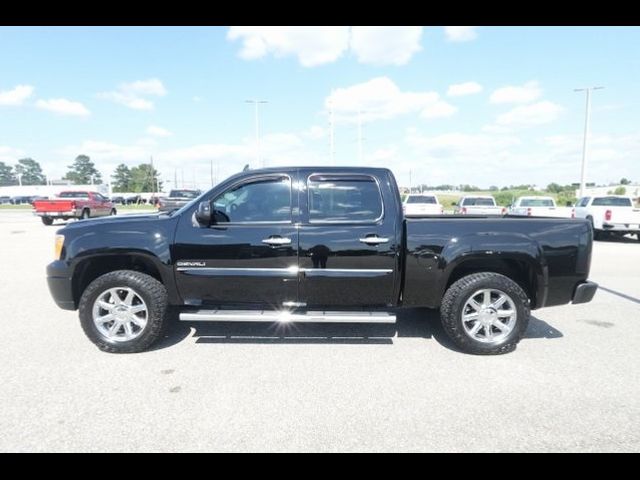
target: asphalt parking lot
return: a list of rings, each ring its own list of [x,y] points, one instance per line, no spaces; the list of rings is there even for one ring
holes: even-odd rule
[[[636,451],[640,450],[640,243],[634,239],[595,242],[591,278],[602,286],[592,303],[536,310],[525,338],[514,353],[496,357],[479,357],[458,353],[444,337],[435,312],[415,310],[401,316],[395,328],[307,326],[278,331],[268,326],[177,324],[154,351],[131,355],[102,354],[82,333],[76,313],[57,309],[47,290],[44,267],[52,259],[55,227],[45,227],[28,212],[0,212],[0,324],[2,328],[0,410],[0,451],[556,451]]]

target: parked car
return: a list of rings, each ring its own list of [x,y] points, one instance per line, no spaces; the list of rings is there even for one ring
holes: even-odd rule
[[[10,203],[14,205],[29,204],[31,203],[31,197],[27,196],[14,196],[10,198]]]
[[[382,168],[288,167],[245,171],[225,180],[199,199],[172,213],[100,219],[71,223],[56,233],[56,259],[47,267],[48,285],[59,308],[79,310],[80,322],[88,338],[106,352],[138,352],[148,348],[161,337],[173,306],[183,321],[259,321],[286,324],[293,322],[395,323],[398,307],[439,307],[445,331],[462,351],[478,354],[499,354],[513,350],[526,331],[531,309],[591,301],[598,286],[588,280],[592,247],[592,224],[585,220],[475,216],[470,218],[447,216],[412,219],[403,217],[399,191],[392,172]]]
[[[454,213],[464,215],[505,215],[507,211],[506,207],[498,206],[493,196],[487,195],[475,195],[473,196],[463,196],[457,204]]]
[[[7,196],[0,196],[0,204],[10,204],[11,197]]]
[[[115,207],[111,201],[97,192],[85,191],[64,191],[59,194],[57,199],[51,200],[38,200],[34,202],[34,214],[41,217],[43,225],[52,225],[54,219],[59,219],[66,220],[74,218],[79,219],[86,219],[93,217],[116,215],[117,212]]]
[[[508,215],[519,216],[547,217],[560,218],[575,218],[575,209],[572,207],[558,207],[552,197],[540,196],[525,196],[518,197],[508,210]]]
[[[199,196],[202,192],[198,190],[175,189],[170,191],[168,197],[159,197],[158,206],[159,211],[165,212],[178,209]]]
[[[604,196],[587,196],[580,198],[576,204],[575,211],[575,217],[588,219],[592,224],[595,238],[600,238],[605,235],[615,235],[622,236],[626,234],[635,234],[640,241],[640,208],[635,208],[632,198],[627,196],[613,195],[606,195]]]
[[[135,204],[139,204],[143,202],[143,198],[139,195],[131,195],[126,197],[125,198],[125,203],[128,205]]]
[[[440,215],[444,213],[443,207],[440,203],[436,195],[428,194],[408,194],[403,203],[403,211],[406,217],[413,216]]]
[[[119,204],[123,205],[126,204],[126,201],[124,197],[119,195],[115,196],[112,196],[111,198],[111,202],[115,204]]]

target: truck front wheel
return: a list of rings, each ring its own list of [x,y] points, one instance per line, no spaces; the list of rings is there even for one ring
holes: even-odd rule
[[[43,216],[41,218],[42,223],[46,226],[51,226],[53,223],[53,217]]]
[[[503,275],[491,272],[482,272],[463,277],[451,285],[444,295],[441,307],[441,318],[444,330],[456,345],[466,353],[485,355],[503,354],[514,350],[527,329],[530,313],[528,296],[517,283]]]
[[[102,275],[89,284],[82,294],[79,306],[80,321],[83,329],[88,338],[101,350],[112,353],[132,353],[144,351],[161,337],[166,320],[168,303],[166,290],[163,284],[151,276],[140,272],[128,270],[119,270]]]

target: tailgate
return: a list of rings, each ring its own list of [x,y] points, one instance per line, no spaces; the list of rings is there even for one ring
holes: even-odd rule
[[[69,211],[74,208],[74,204],[72,200],[39,200],[34,202],[34,207],[37,212],[56,212]]]

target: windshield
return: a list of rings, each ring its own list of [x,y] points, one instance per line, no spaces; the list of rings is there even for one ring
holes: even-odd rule
[[[169,197],[179,197],[192,199],[198,197],[200,193],[200,192],[192,190],[171,190],[169,193]]]
[[[601,197],[599,198],[594,198],[593,203],[592,201],[592,206],[619,206],[632,207],[631,199],[624,197]]]
[[[468,197],[464,199],[462,206],[495,206],[495,200],[492,198]]]
[[[555,207],[553,200],[548,198],[541,198],[539,199],[523,199],[519,202],[521,207]]]
[[[406,203],[411,204],[437,204],[436,198],[434,196],[416,195],[412,195],[407,198],[407,199]]]

